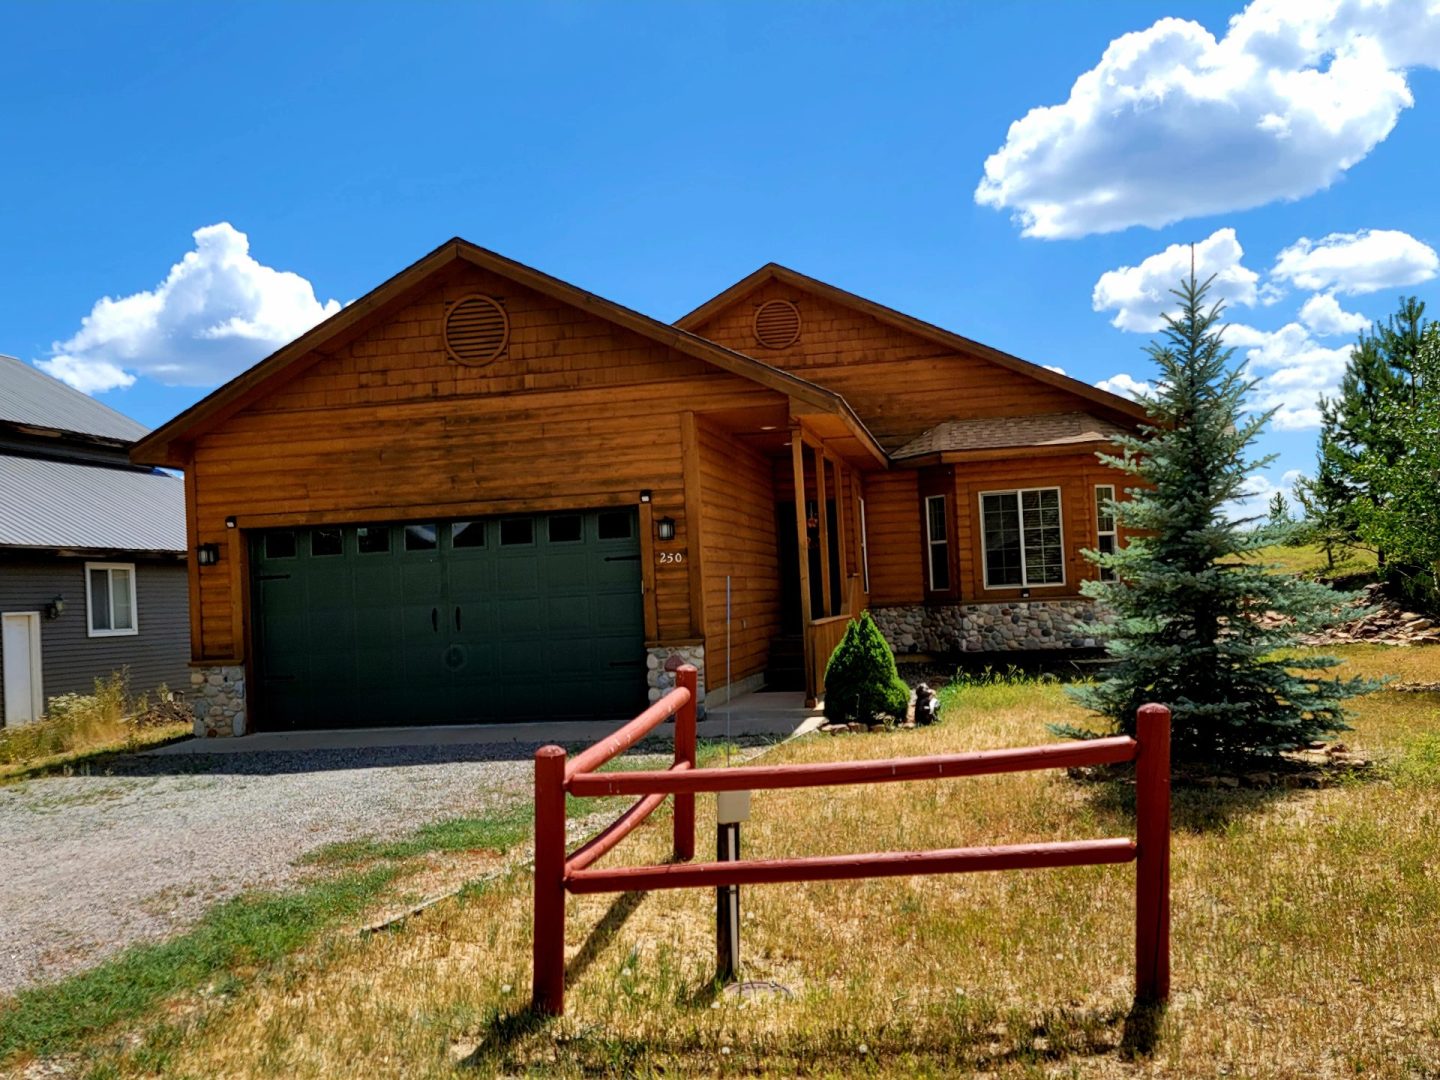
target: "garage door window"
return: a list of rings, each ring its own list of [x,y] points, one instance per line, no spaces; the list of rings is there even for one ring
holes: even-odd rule
[[[505,546],[529,545],[534,543],[534,523],[532,518],[511,518],[500,521],[500,545]]]
[[[320,557],[335,556],[343,554],[343,532],[339,529],[316,529],[311,531],[311,555]]]
[[[381,554],[388,553],[390,549],[390,531],[388,527],[361,527],[356,530],[358,550],[360,554]]]
[[[138,633],[137,609],[134,568],[132,564],[108,564],[86,563],[87,605],[89,616],[89,637],[132,635]]]
[[[269,533],[265,536],[265,554],[267,558],[274,559],[292,558],[296,556],[296,534],[291,531],[278,531]]]
[[[548,518],[548,539],[550,543],[577,543],[583,541],[583,520],[580,515],[558,515]]]
[[[615,511],[613,512],[603,512],[598,515],[598,539],[603,540],[622,540],[631,538],[633,517],[631,511]]]
[[[405,551],[430,551],[438,548],[438,526],[432,525],[406,525],[405,530]]]
[[[480,521],[459,521],[451,523],[451,546],[456,549],[473,548],[480,548],[485,546],[485,523]]]

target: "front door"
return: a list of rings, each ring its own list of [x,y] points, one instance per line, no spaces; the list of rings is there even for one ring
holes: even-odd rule
[[[0,656],[3,660],[3,674],[4,716],[5,726],[11,727],[32,722],[40,718],[43,712],[40,617],[38,612],[0,614]]]

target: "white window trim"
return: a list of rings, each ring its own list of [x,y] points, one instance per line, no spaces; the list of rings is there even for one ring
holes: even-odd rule
[[[1062,487],[1055,485],[1042,487],[998,489],[979,492],[977,498],[978,526],[980,535],[982,572],[985,590],[1034,589],[1050,589],[1065,588],[1067,581],[1068,552],[1066,548],[1064,521],[1064,500]],[[1036,584],[1028,584],[1028,568],[1025,555],[1023,509],[1019,504],[1024,493],[1054,491],[1057,495],[1059,514],[1061,556],[1061,581]],[[988,495],[1010,495],[1017,496],[1017,512],[1020,518],[1021,541],[1020,552],[1022,579],[1020,584],[990,585],[988,566],[988,551],[985,540],[984,498]]]
[[[924,509],[926,544],[926,574],[929,592],[952,592],[953,585],[949,582],[944,588],[937,588],[934,579],[934,546],[944,546],[948,573],[949,565],[949,520],[945,494],[925,496],[924,501]],[[947,527],[945,539],[936,541],[932,535],[930,506],[936,499],[942,503]]]
[[[136,636],[139,632],[139,621],[137,587],[137,576],[134,563],[110,563],[88,562],[84,564],[86,596],[86,615],[87,637],[105,637]],[[133,627],[126,629],[95,630],[93,624],[93,615],[91,589],[91,570],[107,570],[107,588],[109,580],[108,570],[129,570],[131,612]]]
[[[1104,501],[1115,502],[1116,498],[1116,487],[1112,484],[1098,484],[1094,486],[1095,504],[1095,517],[1097,544],[1096,548],[1099,552],[1099,541],[1101,537],[1108,536],[1113,537],[1112,551],[1118,552],[1119,548],[1118,537],[1118,516],[1112,512],[1111,517],[1111,529],[1100,529],[1100,518]],[[1097,566],[1097,577],[1101,580],[1114,580],[1115,575],[1113,570],[1108,571],[1109,577],[1105,568]],[[1102,500],[1100,493],[1103,489],[1110,492],[1107,500]]]
[[[857,496],[859,512],[859,542],[860,546],[864,593],[868,596],[870,591],[870,571],[868,561],[868,543],[865,499]]]

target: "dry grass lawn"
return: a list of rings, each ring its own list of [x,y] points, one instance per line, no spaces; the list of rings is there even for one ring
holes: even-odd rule
[[[268,974],[173,1008],[107,1050],[91,1075],[110,1077],[415,1077],[515,1075],[874,1075],[1380,1077],[1440,1077],[1440,696],[1378,692],[1361,701],[1349,745],[1378,759],[1377,776],[1318,791],[1177,791],[1175,801],[1173,1003],[1163,1018],[1131,1017],[1133,868],[1118,867],[749,888],[743,893],[746,976],[785,984],[795,999],[741,1003],[713,995],[713,893],[574,898],[569,904],[569,1015],[541,1022],[529,1015],[530,886],[523,870],[377,937],[339,936]],[[1130,834],[1122,790],[1038,772],[982,779],[757,794],[743,841],[750,856],[922,848]],[[961,687],[950,697],[942,726],[931,730],[804,740],[770,752],[767,761],[794,762],[941,752],[1049,741],[1047,723],[1083,718],[1053,683]],[[1440,678],[1440,649],[1343,648],[1349,670],[1425,681]],[[608,860],[657,861],[666,855],[669,820],[658,814]],[[700,798],[700,840],[713,835],[713,799]]]

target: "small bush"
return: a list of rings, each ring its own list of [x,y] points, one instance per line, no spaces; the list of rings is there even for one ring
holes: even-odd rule
[[[879,718],[904,720],[909,700],[909,687],[899,676],[893,654],[868,612],[863,612],[858,619],[851,620],[841,641],[829,659],[825,675],[825,717],[832,722],[849,722],[874,723]]]
[[[61,694],[49,699],[45,717],[33,723],[0,729],[0,766],[22,766],[68,754],[110,747],[123,748],[134,744],[143,732],[154,731],[162,734],[168,726],[191,722],[192,714],[182,699],[161,686],[153,704],[148,695],[130,696],[128,670],[122,669],[95,681],[93,694]]]

